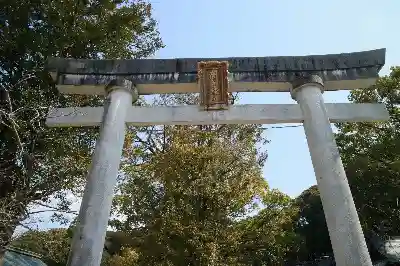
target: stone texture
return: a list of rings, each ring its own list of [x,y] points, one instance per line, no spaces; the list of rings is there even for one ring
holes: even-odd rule
[[[302,76],[307,76],[311,73],[320,77],[325,81],[342,80],[354,80],[368,78],[377,78],[380,66],[370,66],[372,67],[357,68],[341,70],[335,70],[315,71],[309,72],[305,71],[297,72],[290,71],[276,72],[237,72],[233,73],[233,78],[232,82],[291,82],[296,80]],[[122,76],[126,79],[131,81],[135,84],[164,84],[187,83],[193,83],[197,82],[197,73],[177,73],[175,74],[151,74],[129,75]],[[58,84],[63,85],[100,85],[105,86],[118,77],[115,75],[81,75],[61,74],[58,79]]]
[[[141,107],[133,106],[127,111],[126,123],[135,126],[166,125],[187,125],[194,124],[198,125],[217,124],[266,124],[289,123],[301,123],[304,119],[298,104],[254,104],[252,105],[231,105],[228,110],[218,111],[202,111],[199,107],[194,105],[184,106],[163,106]],[[341,122],[357,122],[380,121],[388,120],[389,116],[384,104],[363,104],[341,103],[327,103],[326,107],[329,119],[332,123]],[[85,127],[100,126],[104,111],[104,107],[73,107],[71,108],[51,109],[46,120],[46,125],[50,127]]]
[[[371,260],[357,213],[346,175],[335,140],[329,115],[323,99],[320,86],[314,83],[310,83],[296,89],[293,96],[299,104],[304,119],[303,125],[309,149],[319,191],[324,211],[336,264],[342,266],[372,266]]]
[[[298,88],[304,85],[309,84],[317,84],[321,86],[321,89],[323,89],[324,84],[323,80],[320,76],[316,75],[306,75],[295,78],[293,81],[292,79],[291,83],[293,88],[293,90]]]
[[[249,72],[253,73],[264,74],[270,72],[285,72],[320,71],[376,67],[379,69],[385,64],[385,55],[386,49],[377,49],[377,50],[349,53],[321,55],[297,56],[257,57],[206,58],[158,59],[111,60],[96,60],[74,59],[52,58],[48,59],[47,69],[51,72],[57,72],[63,74],[81,74],[90,75],[94,74],[107,75],[136,75],[145,74],[196,73],[197,69],[197,63],[200,61],[229,61],[229,72],[234,73]]]
[[[72,242],[67,266],[96,266],[100,265],[111,207],[113,198],[114,189],[117,182],[117,178],[125,135],[125,122],[127,113],[132,105],[132,97],[131,88],[129,87],[116,89],[110,92],[107,96],[101,118],[100,134],[96,144],[87,178],[87,181],[80,208],[77,225],[74,231],[74,236]]]

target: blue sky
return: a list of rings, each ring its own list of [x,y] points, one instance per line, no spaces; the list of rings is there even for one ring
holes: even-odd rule
[[[392,0],[371,1],[351,0],[322,1],[312,0],[297,1],[293,0],[251,0],[245,1],[211,0],[170,0],[166,1],[152,0],[155,16],[159,23],[160,32],[166,47],[156,54],[156,58],[203,57],[280,56],[352,52],[380,48],[387,48],[387,56],[386,65],[380,74],[387,74],[391,65],[400,65],[400,39],[399,35],[400,15],[400,1]],[[316,183],[303,128],[271,129],[265,133],[271,142],[268,146],[269,158],[264,170],[264,175],[271,187],[277,188],[291,196],[296,196],[310,186]],[[295,103],[288,93],[244,93],[239,103],[265,104],[270,103]],[[348,91],[326,92],[324,96],[326,102],[347,102]]]
[[[318,1],[314,0],[251,0],[245,1],[211,0],[152,0],[155,18],[159,21],[159,29],[166,47],[155,54],[157,58],[256,56],[278,56],[320,54],[350,52],[382,48],[387,48],[387,64],[380,74],[387,74],[390,66],[400,65],[400,39],[399,35],[400,15],[400,1],[396,0],[367,1],[355,0]],[[276,188],[294,197],[310,186],[316,183],[305,137],[302,126],[297,128],[273,129],[265,131],[271,143],[267,145],[269,158],[264,169],[264,175],[271,187]],[[242,95],[241,103],[265,104],[270,103],[294,103],[288,93],[247,93]],[[326,102],[347,102],[347,91],[329,92],[324,94]],[[59,225],[43,221],[39,228],[59,227]],[[76,203],[73,208],[78,209],[80,203]]]

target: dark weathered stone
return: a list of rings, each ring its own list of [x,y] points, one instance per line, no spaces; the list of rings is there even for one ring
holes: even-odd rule
[[[293,89],[295,89],[306,84],[310,84],[310,83],[314,84],[318,84],[322,86],[323,87],[323,78],[317,75],[303,75],[301,76],[295,77],[291,82]]]
[[[378,72],[381,66],[374,66],[367,68],[359,68],[342,70],[326,71],[318,71],[306,72],[308,71],[296,72],[292,71],[286,72],[239,72],[233,73],[233,78],[232,82],[287,82],[291,83],[302,76],[309,76],[311,74],[317,75],[323,79],[323,81],[348,80],[354,80],[378,77]],[[129,80],[138,85],[143,84],[167,84],[190,83],[196,83],[197,74],[175,73],[177,74],[153,74],[131,75],[123,76],[124,79]],[[110,75],[70,75],[60,75],[58,83],[61,85],[103,85],[105,86],[118,77],[121,78],[122,76]]]
[[[229,71],[232,73],[238,73],[249,72],[258,75],[264,75],[271,72],[299,72],[339,70],[354,69],[376,67],[379,69],[385,64],[385,53],[386,49],[377,49],[377,50],[349,53],[326,55],[294,56],[266,57],[243,57],[221,58],[154,59],[114,60],[94,60],[74,59],[52,58],[48,59],[47,69],[51,72],[56,72],[60,74],[104,75],[130,75],[153,74],[166,74],[179,73],[179,75],[197,73],[197,61],[209,61],[213,60],[229,62]]]

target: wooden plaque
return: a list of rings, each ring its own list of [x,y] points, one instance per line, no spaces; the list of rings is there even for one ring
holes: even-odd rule
[[[203,62],[198,62],[198,83],[200,90],[200,106],[205,110],[220,110],[227,109],[229,104],[228,81],[228,61],[209,61],[205,62],[201,61]]]

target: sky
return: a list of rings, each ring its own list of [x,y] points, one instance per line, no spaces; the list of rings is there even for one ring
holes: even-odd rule
[[[250,0],[246,1],[210,0],[171,0],[165,1],[153,0],[154,15],[159,23],[159,28],[165,47],[156,54],[155,58],[222,57],[283,56],[294,56],[353,52],[387,47],[386,67],[379,73],[388,75],[390,66],[400,65],[400,38],[398,32],[400,23],[400,1],[392,0],[371,1],[351,0],[322,1],[318,0]],[[272,128],[266,131],[267,137],[271,142],[267,146],[269,157],[263,172],[271,188],[276,188],[293,197],[297,196],[304,190],[316,183],[315,177],[303,128]],[[291,98],[289,93],[243,93],[239,104],[296,103]],[[324,92],[325,102],[347,102],[348,92],[344,91]]]
[[[156,53],[155,58],[222,57],[283,56],[293,56],[353,52],[387,47],[386,65],[381,72],[382,75],[388,74],[390,66],[400,65],[400,37],[398,28],[400,24],[400,1],[396,0],[367,1],[355,0],[341,0],[331,1],[309,0],[298,1],[292,0],[250,0],[246,1],[210,0],[151,0],[161,36],[166,47]],[[315,177],[303,128],[272,128],[266,131],[267,138],[271,141],[267,146],[269,157],[263,171],[264,176],[272,188],[276,188],[293,197],[297,196],[304,190],[316,183]],[[295,103],[288,93],[243,93],[239,104]],[[324,97],[326,102],[348,102],[346,90],[335,92],[325,92]],[[40,229],[60,226],[45,220]],[[72,208],[79,209],[79,201]],[[269,127],[286,125],[265,125]]]

